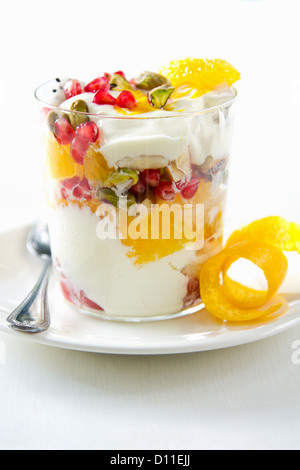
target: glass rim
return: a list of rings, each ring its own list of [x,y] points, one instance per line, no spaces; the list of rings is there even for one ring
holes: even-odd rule
[[[234,94],[231,98],[225,101],[224,103],[200,110],[196,110],[187,112],[184,111],[180,112],[173,111],[169,111],[170,115],[154,116],[149,116],[148,113],[143,113],[136,115],[127,115],[113,116],[105,114],[97,113],[92,113],[73,110],[63,108],[59,106],[53,105],[44,101],[38,97],[38,93],[41,88],[53,80],[48,80],[37,87],[34,92],[34,96],[37,101],[38,102],[51,110],[56,110],[60,112],[66,113],[70,113],[78,115],[82,115],[99,119],[105,119],[128,120],[147,120],[152,119],[152,120],[176,118],[177,117],[187,117],[191,116],[202,115],[221,108],[232,105],[235,101],[238,94],[236,88],[233,86],[229,87],[233,90]]]

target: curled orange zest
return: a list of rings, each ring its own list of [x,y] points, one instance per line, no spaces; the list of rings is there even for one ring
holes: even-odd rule
[[[283,251],[300,251],[300,225],[289,222],[279,217],[268,217],[254,222],[234,232],[229,238],[224,250],[210,259],[203,267],[200,274],[201,297],[208,311],[219,319],[235,322],[249,321],[270,315],[282,308],[285,301],[278,296],[274,297],[287,275],[288,263]],[[240,258],[247,259],[263,270],[269,288],[265,291],[252,289],[233,280],[226,274],[232,264]]]
[[[284,251],[297,251],[300,255],[300,225],[296,223],[290,222],[278,216],[270,216],[253,222],[246,226],[234,232],[229,238],[226,244],[226,248],[238,242],[247,240],[248,241],[259,241],[270,244]]]

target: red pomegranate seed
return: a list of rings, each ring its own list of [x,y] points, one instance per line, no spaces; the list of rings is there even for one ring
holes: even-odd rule
[[[124,72],[120,70],[121,71],[118,71],[114,72],[114,75],[117,75],[115,74],[121,75],[124,79],[125,77],[125,73]]]
[[[53,128],[53,132],[57,140],[61,145],[65,145],[69,144],[73,140],[75,136],[75,132],[73,128],[66,118],[60,118],[55,121]]]
[[[51,110],[50,108],[44,107],[40,110],[41,121],[44,122],[47,116]]]
[[[64,91],[66,99],[68,99],[74,96],[78,95],[82,93],[82,87],[79,81],[74,79],[72,79],[67,82],[64,87]]]
[[[130,192],[132,192],[134,194],[143,194],[145,192],[146,188],[146,186],[144,182],[143,182],[141,177],[140,177],[138,182],[133,186],[130,188]]]
[[[72,299],[70,290],[65,281],[61,281],[61,283],[60,284],[63,295],[67,301],[71,302],[72,304]]]
[[[196,193],[198,189],[199,185],[199,179],[196,178],[192,178],[181,190],[181,194],[184,199],[192,199]]]
[[[79,136],[76,136],[72,141],[70,150],[73,158],[76,162],[77,163],[82,165],[84,162],[84,158],[89,148],[89,143],[87,140],[83,139]]]
[[[63,180],[61,184],[64,185],[62,186],[68,190],[73,190],[74,187],[79,184],[80,180],[80,178],[76,176],[72,177],[74,178],[70,178]]]
[[[105,75],[101,77],[98,77],[87,84],[84,88],[84,89],[85,92],[89,92],[96,93],[98,90],[103,89],[107,91],[110,89],[110,80],[107,75]]]
[[[88,121],[79,125],[76,130],[76,134],[83,139],[86,140],[91,143],[95,143],[98,140],[99,136],[99,129],[97,125],[92,121]]]
[[[61,184],[62,185],[61,189],[62,197],[66,200],[70,199],[72,196],[81,199],[83,198],[88,200],[92,199],[91,188],[86,177],[81,180],[76,176],[75,177],[63,180]]]
[[[76,176],[75,177],[63,180],[61,183],[61,192],[63,199],[68,200],[71,192],[71,196],[74,188],[74,187],[79,184],[80,180],[80,178]]]
[[[77,186],[76,185],[73,191],[73,196],[79,199],[83,199],[90,200],[92,199],[91,190],[91,188],[86,178],[83,178]]]
[[[97,91],[93,99],[93,102],[99,105],[113,105],[116,103],[116,99],[107,91],[109,90],[101,89]]]
[[[102,307],[101,307],[97,304],[88,298],[82,290],[80,292],[80,299],[81,307],[91,308],[91,309],[103,311]]]
[[[182,177],[184,178],[179,181],[175,183],[177,189],[180,191],[187,185],[187,181],[186,177]]]
[[[112,76],[111,74],[105,72],[103,75],[104,77],[108,79],[108,81],[110,81]]]
[[[137,102],[134,96],[131,92],[127,90],[123,90],[119,95],[116,100],[116,105],[122,108],[126,108],[131,109],[135,108],[137,106]]]
[[[144,183],[152,187],[156,187],[159,185],[160,181],[160,170],[156,169],[147,169],[142,172],[142,179]]]
[[[175,186],[172,182],[165,181],[161,181],[157,187],[156,190],[156,195],[162,199],[166,201],[172,201],[174,200],[176,195]]]

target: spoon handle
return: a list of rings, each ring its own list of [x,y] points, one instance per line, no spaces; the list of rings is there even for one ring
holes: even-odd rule
[[[47,290],[49,281],[50,269],[52,262],[50,257],[45,264],[44,268],[37,282],[31,291],[21,304],[7,317],[7,321],[12,329],[29,333],[39,333],[47,330],[50,324],[50,317],[48,303],[48,295]]]

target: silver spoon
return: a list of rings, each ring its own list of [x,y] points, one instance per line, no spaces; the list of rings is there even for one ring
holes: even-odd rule
[[[31,291],[21,304],[7,317],[7,321],[12,329],[29,333],[39,333],[47,330],[50,325],[50,316],[49,312],[47,291],[51,266],[52,264],[48,228],[44,222],[40,221],[30,230],[27,240],[26,246],[29,252],[40,257],[45,260],[45,265],[41,274],[37,282]]]

